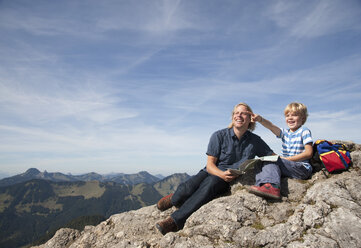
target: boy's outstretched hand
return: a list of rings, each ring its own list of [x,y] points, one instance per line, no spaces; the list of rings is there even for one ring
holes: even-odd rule
[[[249,112],[248,113],[250,114],[251,118],[251,122],[261,122],[263,118],[262,119],[262,115],[261,117],[260,115]]]
[[[258,122],[262,124],[263,126],[267,128],[274,133],[277,137],[280,136],[281,132],[281,129],[277,126],[273,124],[273,123],[266,119],[265,119],[260,115],[249,112],[248,113],[250,114],[251,118],[251,122]]]

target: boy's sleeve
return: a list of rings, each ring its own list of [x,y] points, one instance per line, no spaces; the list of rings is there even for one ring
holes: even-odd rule
[[[283,138],[285,130],[284,128],[280,128],[280,135],[275,137],[279,138]]]
[[[313,143],[311,132],[308,128],[304,128],[303,132],[302,133],[302,137],[303,145],[305,145],[309,143]]]

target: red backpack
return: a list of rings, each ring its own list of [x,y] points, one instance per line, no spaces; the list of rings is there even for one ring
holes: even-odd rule
[[[334,144],[326,140],[318,140],[313,144],[314,154],[310,164],[314,167],[314,171],[318,171],[322,169],[326,169],[330,173],[343,171],[348,169],[351,164],[351,159],[350,152],[346,148],[344,144]]]

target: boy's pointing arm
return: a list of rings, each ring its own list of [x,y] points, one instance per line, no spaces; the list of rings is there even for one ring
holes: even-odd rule
[[[279,137],[281,133],[281,129],[275,125],[270,121],[257,114],[251,114],[251,120],[254,122],[258,122],[262,124],[262,125],[268,129],[278,137]]]

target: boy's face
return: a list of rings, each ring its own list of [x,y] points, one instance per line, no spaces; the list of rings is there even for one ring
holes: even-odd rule
[[[302,126],[303,120],[304,119],[301,115],[294,112],[288,112],[285,116],[285,118],[287,125],[290,129],[293,132],[300,128]]]

